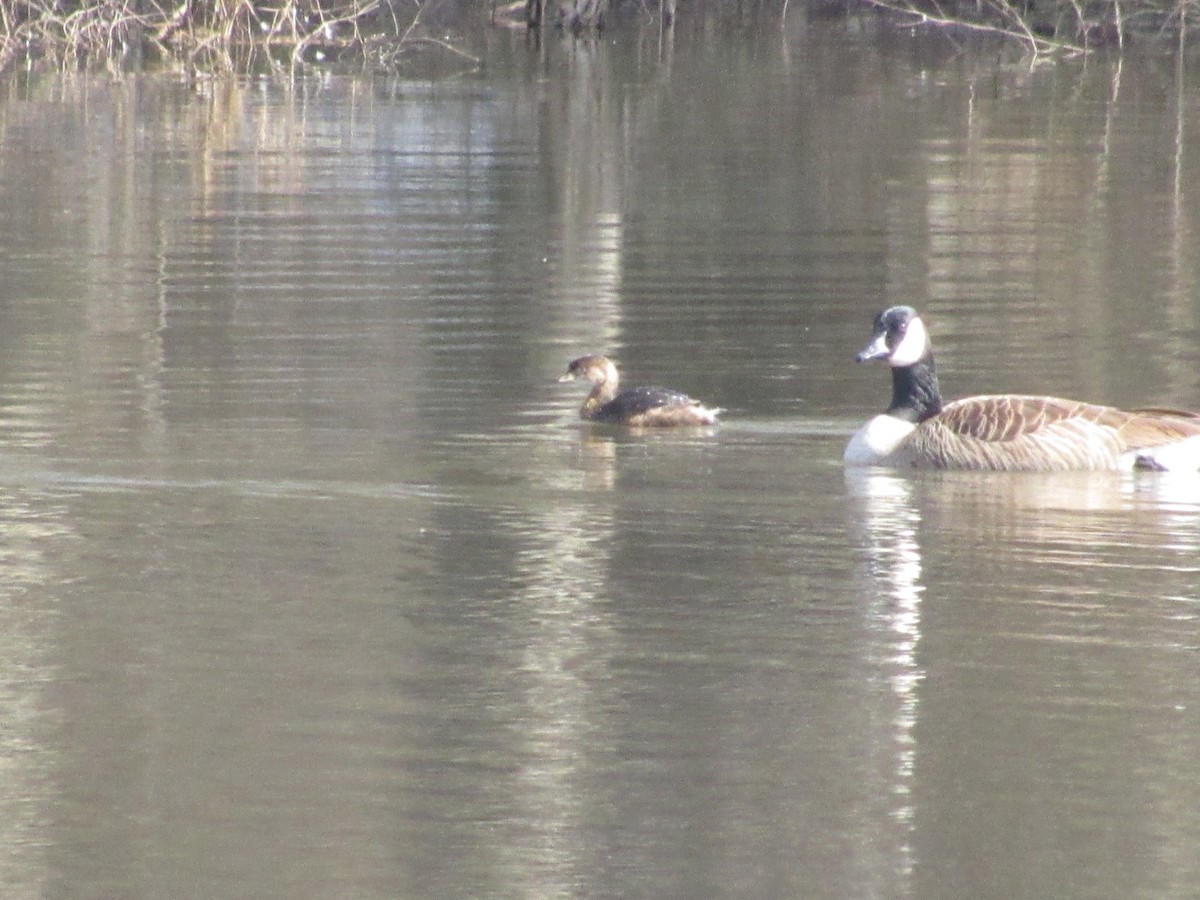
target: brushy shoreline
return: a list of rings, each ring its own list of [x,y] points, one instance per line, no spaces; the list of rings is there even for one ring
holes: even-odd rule
[[[432,0],[70,0],[17,0],[0,4],[0,71],[49,65],[133,69],[150,65],[174,65],[190,71],[250,71],[258,69],[294,69],[310,65],[349,64],[365,69],[397,70],[421,53],[445,54],[467,64],[477,62],[444,23],[486,16],[489,24],[520,28],[551,28],[585,34],[601,30],[609,18],[624,12],[653,19],[668,27],[678,17],[721,12],[723,0],[688,0],[677,9],[675,0]],[[744,0],[736,6],[742,14],[751,5],[756,16],[775,15],[782,22],[792,15],[836,16],[869,12],[894,18],[899,25],[955,33],[987,34],[1022,43],[1033,55],[1080,54],[1102,47],[1123,49],[1133,39],[1173,37],[1182,42],[1200,23],[1200,0],[1179,0],[1168,5],[1154,0],[963,0],[954,4],[932,0]]]
[[[391,0],[104,0],[17,0],[0,5],[0,71],[49,65],[133,69],[148,65],[176,65],[192,71],[243,71],[288,68],[346,60],[370,68],[396,69],[406,57],[429,50],[476,61],[430,25],[450,3],[430,0],[402,4]]]

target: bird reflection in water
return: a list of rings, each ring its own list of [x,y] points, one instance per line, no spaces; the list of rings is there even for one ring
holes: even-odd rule
[[[855,515],[863,530],[860,537],[867,552],[869,580],[877,587],[867,590],[868,627],[875,639],[871,661],[891,689],[884,701],[890,704],[880,718],[891,723],[890,741],[880,743],[892,756],[883,764],[891,773],[892,796],[891,816],[905,831],[899,846],[895,847],[897,870],[912,873],[914,859],[912,843],[913,816],[912,787],[916,749],[914,734],[919,706],[919,686],[925,676],[916,659],[921,632],[922,561],[918,535],[920,515],[912,499],[913,482],[903,476],[885,469],[849,469],[846,473],[847,493],[861,504]]]

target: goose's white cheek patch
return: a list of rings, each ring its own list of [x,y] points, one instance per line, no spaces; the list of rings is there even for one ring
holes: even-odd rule
[[[919,317],[914,317],[909,322],[904,336],[893,351],[888,361],[891,366],[896,367],[910,366],[918,362],[926,355],[928,348],[928,336],[922,321]]]

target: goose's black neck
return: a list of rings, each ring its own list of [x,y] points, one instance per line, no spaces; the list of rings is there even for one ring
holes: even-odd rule
[[[887,410],[888,414],[914,423],[918,423],[938,414],[943,407],[932,354],[928,354],[912,365],[892,368],[893,392],[891,404]]]

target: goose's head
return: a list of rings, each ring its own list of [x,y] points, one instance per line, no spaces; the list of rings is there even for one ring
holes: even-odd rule
[[[894,306],[878,314],[874,321],[872,339],[856,358],[859,363],[877,359],[885,360],[894,368],[912,366],[930,354],[930,343],[924,324],[914,308],[906,306]]]

